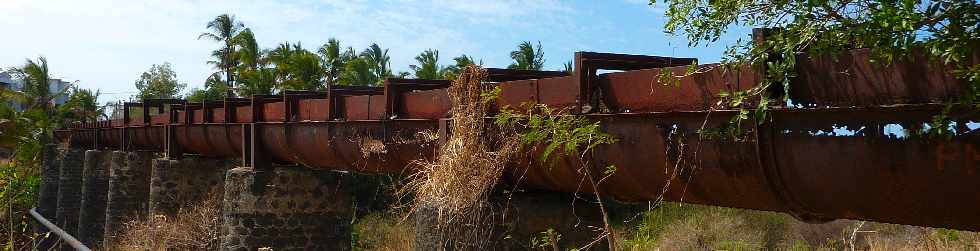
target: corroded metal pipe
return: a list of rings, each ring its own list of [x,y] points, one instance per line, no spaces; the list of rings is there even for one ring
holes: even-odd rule
[[[800,58],[799,83],[794,83],[796,104],[783,104],[770,109],[764,118],[751,117],[737,125],[726,123],[740,111],[710,109],[720,101],[718,94],[753,89],[760,75],[750,67],[730,70],[719,67],[681,79],[679,87],[654,83],[662,71],[684,72],[686,66],[674,67],[669,59],[582,53],[582,69],[602,69],[604,63],[627,71],[585,76],[556,76],[554,72],[526,78],[534,72],[523,72],[497,84],[501,91],[492,110],[537,103],[574,113],[602,107],[601,111],[584,115],[601,123],[602,130],[619,139],[616,143],[597,147],[584,162],[575,155],[549,163],[536,162],[532,151],[511,164],[505,178],[514,185],[556,191],[598,193],[622,201],[668,200],[719,206],[785,212],[804,220],[817,221],[842,218],[980,231],[980,182],[975,182],[980,159],[980,134],[976,127],[980,114],[969,110],[948,111],[952,135],[945,139],[912,134],[926,128],[946,107],[941,103],[959,95],[962,86],[941,67],[903,62],[879,71],[866,71],[865,51],[855,50],[844,65],[829,67],[825,58]],[[128,119],[85,124],[57,132],[61,141],[78,146],[164,151],[172,158],[184,153],[243,159],[247,165],[259,166],[266,162],[296,163],[315,168],[375,173],[412,173],[413,161],[433,158],[439,142],[449,137],[450,105],[443,81],[390,80],[385,89],[333,87],[326,93],[300,93],[227,100],[218,104],[178,104],[159,114],[143,113],[151,119]],[[601,174],[608,165],[618,170],[602,182],[597,190],[583,184],[582,167]],[[832,92],[826,86],[848,86],[850,91]],[[846,77],[834,75],[840,70],[854,73]]]

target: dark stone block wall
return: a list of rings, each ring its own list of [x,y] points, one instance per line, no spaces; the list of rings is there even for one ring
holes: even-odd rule
[[[534,236],[541,236],[543,232],[552,229],[560,235],[559,246],[562,250],[584,246],[596,239],[600,233],[594,230],[603,226],[601,213],[597,205],[588,201],[574,198],[574,194],[543,191],[523,191],[510,194],[495,195],[478,210],[480,217],[471,217],[467,219],[456,218],[454,222],[438,222],[438,209],[430,203],[418,207],[414,215],[416,227],[415,250],[526,250],[533,249],[530,245],[530,239]],[[607,250],[606,243],[595,243],[589,250]],[[478,228],[472,226],[482,226]]]
[[[81,210],[79,217],[76,239],[92,249],[101,245],[104,235],[105,211],[106,207],[108,183],[108,176],[111,159],[111,152],[105,151],[90,150],[85,152],[84,168],[83,168]]]
[[[84,157],[84,150],[74,148],[70,148],[64,150],[61,156],[58,191],[58,204],[56,212],[57,224],[60,227],[68,234],[73,236],[77,235],[78,218],[80,209],[82,177]],[[62,250],[74,250],[69,245],[62,245]]]
[[[37,207],[36,211],[50,221],[56,222],[56,213],[57,209],[60,177],[60,152],[56,144],[45,144],[42,150],[42,177],[38,197]],[[38,250],[49,250],[58,239],[53,236],[48,238],[44,238],[39,241],[38,246]],[[36,223],[34,225],[35,232],[43,236],[48,230],[42,224]]]
[[[191,205],[209,197],[220,200],[223,193],[225,172],[234,167],[235,162],[225,159],[194,157],[187,157],[180,160],[157,159],[153,161],[153,168],[150,188],[149,203],[150,216],[162,215],[171,218],[175,216],[180,208]]]
[[[225,182],[225,188],[221,250],[254,250],[267,247],[277,251],[286,250],[351,250],[351,203],[346,176],[336,172],[298,167],[276,167],[257,171],[248,166],[228,170]]]
[[[139,217],[145,217],[148,212],[148,199],[150,184],[150,177],[151,163],[155,153],[143,151],[130,152],[114,151],[111,157],[108,185],[108,192],[105,221],[104,246],[111,249],[116,243],[116,235],[124,226],[125,222],[135,220]]]
[[[506,221],[507,231],[506,235],[512,237],[503,244],[511,250],[523,250],[528,244],[532,236],[539,235],[550,228],[561,234],[558,246],[562,249],[567,249],[581,247],[591,242],[597,238],[603,225],[601,211],[593,199],[576,199],[574,194],[561,192],[528,190],[521,192],[516,192],[510,198]],[[604,241],[593,245],[589,250],[607,250],[608,246]],[[579,194],[580,197],[587,198],[591,195]]]

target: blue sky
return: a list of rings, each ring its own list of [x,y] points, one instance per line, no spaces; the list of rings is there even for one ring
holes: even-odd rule
[[[344,46],[353,46],[358,52],[375,41],[389,50],[393,70],[407,71],[415,55],[428,48],[439,49],[442,64],[449,64],[451,58],[464,53],[483,60],[487,67],[505,67],[510,61],[508,54],[521,41],[540,41],[545,51],[547,69],[560,69],[576,51],[594,51],[698,58],[703,62],[717,62],[725,47],[740,38],[747,39],[750,29],[734,28],[718,43],[705,47],[689,48],[683,36],[670,36],[663,32],[663,6],[649,6],[645,0],[541,1],[473,0],[468,1],[416,0],[358,1],[354,0],[322,1],[122,1],[0,0],[0,16],[4,37],[0,41],[0,68],[21,65],[27,57],[47,56],[53,76],[77,82],[80,87],[103,91],[102,101],[127,98],[135,92],[133,81],[153,64],[170,62],[177,72],[179,81],[197,88],[214,69],[206,63],[216,43],[197,39],[209,20],[221,13],[233,14],[255,32],[261,47],[272,47],[284,41],[301,42],[305,48],[314,49],[332,37],[338,38]]]

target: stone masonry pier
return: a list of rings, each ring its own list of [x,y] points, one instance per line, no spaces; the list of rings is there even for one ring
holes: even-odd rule
[[[84,244],[89,247],[100,247],[104,237],[104,228],[106,213],[106,207],[108,184],[108,179],[112,153],[108,151],[90,150],[85,153],[84,167],[82,181],[82,197],[79,216],[78,233],[75,237]]]
[[[136,219],[136,217],[145,217],[148,211],[148,201],[150,178],[151,162],[155,152],[143,151],[128,152],[116,151],[112,153],[108,183],[108,193],[106,211],[104,245],[109,248],[116,244],[117,233],[124,227],[125,221]]]
[[[154,216],[162,215],[170,218],[175,217],[180,209],[190,206],[204,199],[215,199],[220,200],[223,194],[225,175],[226,171],[234,167],[235,162],[226,159],[210,158],[194,156],[186,156],[181,160],[161,159],[153,160],[149,199],[149,215]]]
[[[276,250],[351,250],[351,201],[346,182],[346,175],[332,171],[311,169],[297,166],[278,166],[266,169],[254,169],[250,167],[235,168],[227,172],[225,187],[221,250],[254,250],[267,247]]]

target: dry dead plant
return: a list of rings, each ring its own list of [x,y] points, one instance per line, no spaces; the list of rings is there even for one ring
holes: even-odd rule
[[[354,232],[354,250],[396,251],[403,251],[414,250],[414,237],[415,230],[413,225],[399,222],[399,215],[403,212],[381,212],[379,213],[374,213],[358,219],[353,226]]]
[[[509,161],[515,155],[520,144],[515,133],[503,133],[496,135],[492,142],[486,133],[486,117],[489,100],[483,97],[490,89],[482,83],[487,71],[478,66],[469,66],[463,70],[447,90],[453,105],[451,109],[453,117],[451,128],[452,136],[440,148],[437,158],[431,161],[423,160],[417,163],[420,167],[418,172],[412,175],[402,194],[414,194],[415,198],[411,206],[412,212],[425,214],[435,220],[434,233],[444,245],[459,247],[453,249],[476,249],[487,248],[492,244],[493,228],[495,219],[494,208],[488,201],[493,188],[498,184]]]
[[[221,196],[217,193],[210,193],[206,198],[189,207],[180,209],[176,217],[171,218],[161,215],[157,215],[145,220],[135,220],[127,222],[118,245],[111,250],[217,250],[220,243],[221,213]]]

